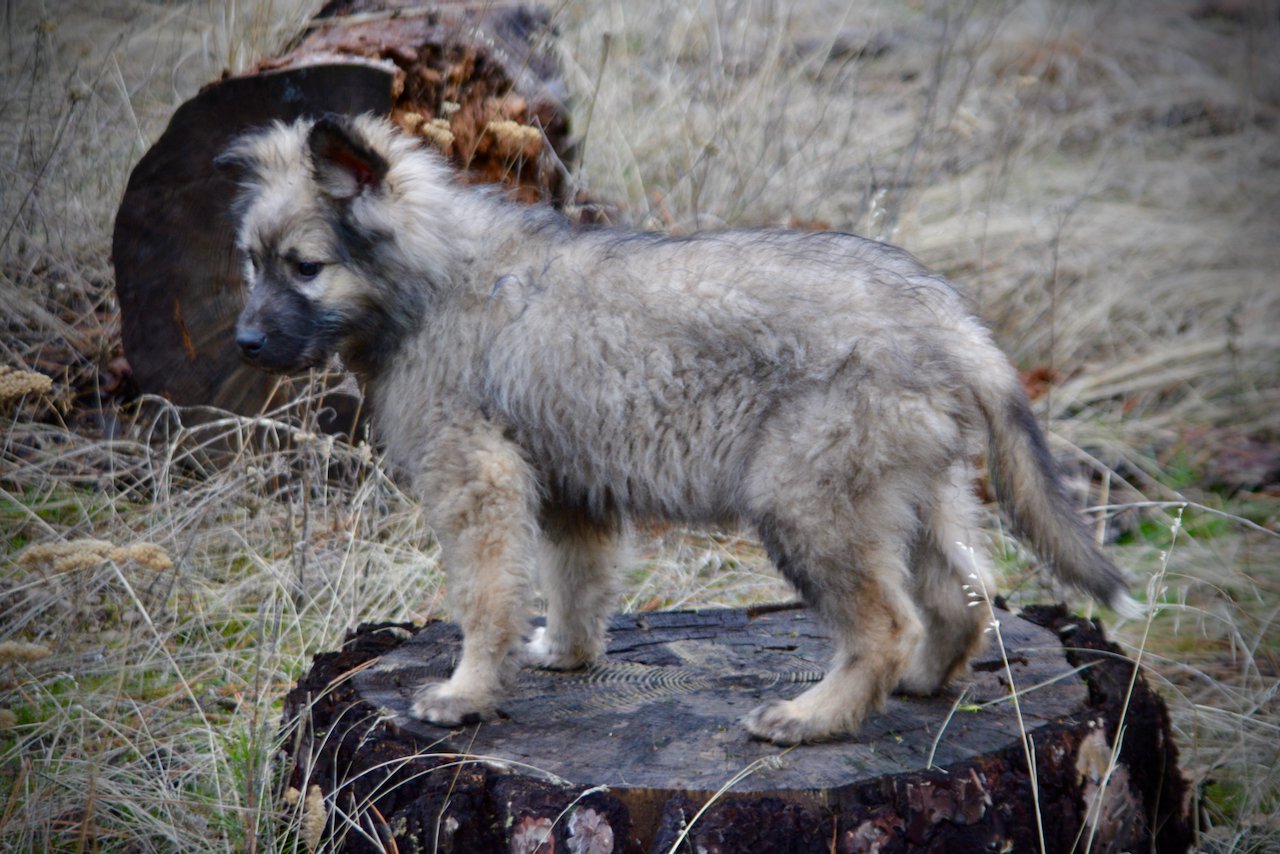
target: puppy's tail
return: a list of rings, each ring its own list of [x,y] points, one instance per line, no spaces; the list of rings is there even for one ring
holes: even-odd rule
[[[1043,558],[1051,562],[1055,575],[1126,617],[1138,617],[1143,610],[1128,594],[1125,576],[1095,544],[1064,491],[1044,435],[1036,421],[1020,382],[1001,355],[995,354],[986,370],[978,373],[973,389],[989,430],[988,466],[1000,504],[1009,516],[1015,531]]]

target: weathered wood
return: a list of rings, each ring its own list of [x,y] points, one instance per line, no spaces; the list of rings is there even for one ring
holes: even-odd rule
[[[213,160],[237,134],[277,119],[288,121],[311,112],[386,112],[392,106],[387,71],[370,65],[324,65],[255,77],[229,79],[206,89],[177,109],[165,133],[133,170],[116,220],[112,247],[124,350],[139,389],[187,405],[208,405],[245,414],[257,413],[267,402],[277,380],[241,361],[234,340],[234,325],[243,303],[240,261],[234,249],[235,224],[229,212],[236,190],[233,180],[214,169]],[[350,428],[356,407],[352,397],[335,393],[329,403],[336,413],[323,425],[334,430]]]
[[[761,700],[795,694],[820,677],[830,644],[807,610],[787,608],[638,614],[615,618],[606,660],[581,673],[524,670],[500,720],[449,731],[407,717],[408,697],[416,684],[448,675],[459,651],[457,627],[436,621],[416,631],[400,626],[361,626],[340,653],[321,655],[286,701],[286,720],[292,728],[290,783],[302,791],[316,783],[368,836],[332,823],[335,844],[358,852],[394,842],[399,851],[534,851],[541,840],[545,851],[798,851],[1037,850],[1039,838],[1022,734],[1030,735],[1047,850],[1084,850],[1091,833],[1095,850],[1184,850],[1188,842],[1184,790],[1163,704],[1139,677],[1124,709],[1134,668],[1091,624],[1054,609],[1036,609],[1027,620],[1001,613],[1007,665],[996,648],[979,657],[964,692],[932,698],[896,697],[854,737],[786,750],[750,739],[736,720]],[[1102,787],[1123,712],[1124,732],[1118,763]],[[1018,709],[1010,700],[1010,676],[1019,693]]]
[[[229,212],[236,186],[212,164],[233,137],[249,129],[310,114],[371,112],[389,115],[442,149],[471,181],[505,182],[517,198],[558,200],[560,188],[559,162],[570,158],[567,113],[560,99],[563,87],[546,47],[547,13],[519,6],[462,3],[425,9],[398,1],[329,3],[288,51],[239,76],[213,83],[177,110],[167,128],[132,172],[116,219],[112,248],[125,354],[139,390],[185,405],[208,405],[245,414],[256,414],[270,399],[277,380],[243,365],[234,343],[234,324],[243,302],[241,274],[233,243],[235,225]],[[359,406],[353,395],[336,390],[328,394],[320,426],[334,433],[350,430]]]

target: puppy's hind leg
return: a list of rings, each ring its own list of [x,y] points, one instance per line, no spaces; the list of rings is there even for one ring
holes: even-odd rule
[[[787,531],[775,524],[760,525],[765,544],[781,571],[798,587],[805,600],[818,610],[833,633],[836,649],[828,672],[819,683],[791,700],[775,700],[755,708],[744,720],[745,727],[757,738],[783,744],[816,741],[855,731],[869,712],[880,707],[906,670],[924,630],[905,589],[904,547],[891,532],[887,537],[873,531],[869,539],[847,535],[837,548],[829,531]],[[826,540],[826,547],[816,551],[813,546]]]
[[[525,647],[525,660],[535,666],[561,670],[573,669],[587,665],[603,654],[608,620],[616,600],[616,576],[621,557],[621,525],[615,517],[597,521],[578,509],[550,505],[544,509],[541,519],[544,539],[543,559],[538,571],[547,608],[546,626],[537,629]]]
[[[957,463],[935,484],[933,500],[922,511],[922,524],[912,556],[912,590],[924,620],[925,636],[899,686],[904,693],[931,694],[966,672],[969,660],[981,649],[988,615],[986,605],[968,594],[994,593],[993,571],[978,526],[978,505],[972,491],[973,471],[968,464]]]

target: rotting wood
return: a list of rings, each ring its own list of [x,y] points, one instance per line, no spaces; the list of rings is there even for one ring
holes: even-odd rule
[[[392,73],[392,118],[408,132],[418,134],[448,155],[471,182],[506,183],[516,198],[527,202],[560,200],[563,162],[571,157],[565,88],[548,43],[553,35],[548,11],[540,7],[515,4],[436,3],[428,4],[390,0],[344,0],[327,4],[285,54],[261,62],[252,72],[258,74],[309,66],[330,57],[359,58],[382,64]]]
[[[978,658],[965,692],[930,698],[896,697],[853,738],[786,750],[749,739],[736,719],[764,698],[797,693],[820,675],[829,644],[807,610],[791,608],[650,613],[615,617],[606,660],[582,673],[525,670],[500,720],[449,731],[413,720],[406,715],[409,693],[420,680],[448,675],[461,637],[452,624],[361,626],[339,652],[320,655],[286,700],[286,727],[291,727],[288,784],[302,791],[314,783],[363,833],[332,821],[333,843],[344,850],[455,851],[627,851],[811,851],[1038,850],[1040,836],[1020,726],[1025,725],[1034,760],[1047,851],[1094,850],[1187,850],[1186,793],[1163,704],[1139,676],[1129,697],[1133,665],[1090,623],[1052,607],[1000,617],[1008,666],[995,648]],[[1010,675],[1020,693],[1021,725],[1008,698]],[[1118,731],[1123,733],[1117,763],[1110,762]],[[704,808],[715,793],[736,777],[742,778]]]
[[[234,251],[234,225],[229,210],[236,186],[213,167],[213,160],[236,135],[248,129],[309,114],[373,112],[388,115],[449,155],[467,181],[503,183],[517,200],[560,202],[564,164],[572,159],[563,84],[548,45],[552,35],[547,10],[514,4],[441,3],[428,7],[400,2],[348,0],[328,3],[283,55],[266,60],[244,74],[213,83],[178,108],[164,133],[133,170],[116,219],[112,249],[125,355],[138,389],[187,406],[208,406],[251,415],[284,400],[276,379],[242,365],[234,343],[234,324],[243,302],[240,263]],[[352,429],[358,410],[358,397],[331,384],[321,404],[318,426],[333,433]]]

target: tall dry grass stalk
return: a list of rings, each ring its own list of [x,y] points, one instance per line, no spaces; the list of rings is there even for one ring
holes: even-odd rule
[[[1277,125],[1280,121],[1280,26],[1273,3],[868,2],[565,2],[552,6],[584,148],[573,178],[591,197],[617,202],[633,224],[681,230],[724,224],[786,224],[850,229],[903,244],[966,288],[1018,365],[1048,383],[1036,404],[1086,503],[1097,503],[1098,532],[1140,579],[1161,572],[1155,618],[1118,631],[1168,698],[1185,765],[1196,785],[1203,850],[1261,850],[1280,845],[1276,622],[1280,569],[1275,491],[1226,495],[1207,489],[1246,436],[1274,450],[1280,437],[1280,321]],[[317,4],[285,0],[231,3],[71,2],[9,4],[0,25],[6,84],[0,100],[0,380],[5,387],[29,370],[53,379],[0,400],[0,645],[0,847],[9,850],[306,850],[320,843],[322,802],[308,789],[287,800],[277,766],[280,698],[314,652],[332,647],[355,622],[444,615],[432,537],[369,450],[317,435],[309,398],[258,418],[175,412],[154,401],[149,416],[79,430],[74,397],[115,354],[119,334],[107,250],[113,215],[129,171],[178,105],[204,83],[276,50]],[[788,596],[755,542],[737,532],[665,530],[644,538],[623,602],[631,609],[754,602]],[[996,529],[1015,602],[1054,594]],[[1166,532],[1185,504],[1176,546]]]

